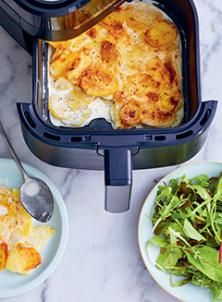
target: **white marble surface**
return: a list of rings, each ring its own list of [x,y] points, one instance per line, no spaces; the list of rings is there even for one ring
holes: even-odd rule
[[[17,114],[16,102],[25,100],[31,101],[31,57],[13,41],[4,30],[0,28],[0,116],[21,159],[39,168],[47,174],[60,189],[65,199],[69,214],[70,222],[70,234],[68,246],[63,259],[57,270],[42,286],[23,296],[14,298],[11,302],[47,302],[72,301],[85,302],[90,301],[105,302],[171,302],[176,301],[158,287],[151,278],[145,269],[137,248],[137,223],[139,211],[145,197],[156,180],[174,168],[167,168],[135,172],[132,203],[130,212],[119,215],[113,215],[103,212],[104,194],[103,173],[72,170],[52,167],[35,158],[26,146],[22,137]],[[202,67],[202,86],[203,100],[212,99],[222,100],[222,0],[195,0],[200,15]],[[222,106],[221,102],[206,145],[193,161],[202,160],[222,161],[222,133],[221,126]],[[9,156],[7,149],[0,138],[0,156]]]

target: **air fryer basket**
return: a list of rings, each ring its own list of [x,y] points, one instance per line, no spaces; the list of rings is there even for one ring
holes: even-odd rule
[[[193,2],[189,0],[161,0],[154,2],[170,16],[177,25],[180,31],[182,44],[183,78],[183,86],[185,102],[185,115],[183,123],[179,127],[163,129],[146,128],[140,129],[113,129],[103,120],[97,120],[82,128],[74,128],[56,127],[51,124],[48,115],[47,65],[47,43],[43,41],[36,41],[34,45],[33,64],[33,104],[21,103],[17,105],[21,119],[23,132],[26,142],[34,154],[43,160],[54,165],[82,169],[105,169],[106,195],[106,209],[113,212],[120,212],[128,209],[132,182],[132,169],[138,169],[153,168],[181,163],[193,157],[202,147],[206,139],[208,129],[213,119],[217,105],[216,101],[201,102],[200,80],[199,44],[198,17]]]

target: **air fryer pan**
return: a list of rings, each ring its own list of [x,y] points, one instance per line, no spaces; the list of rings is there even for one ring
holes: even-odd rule
[[[192,0],[159,0],[157,5],[166,12],[177,25],[181,33],[183,68],[183,86],[185,101],[185,117],[183,122],[179,127],[163,129],[156,128],[128,129],[113,129],[103,120],[94,121],[88,127],[78,128],[56,127],[50,124],[48,116],[47,71],[47,44],[43,41],[36,41],[34,45],[33,66],[33,104],[18,104],[18,108],[21,119],[22,129],[26,142],[34,154],[44,161],[54,165],[73,168],[98,170],[105,169],[106,194],[106,209],[113,212],[120,212],[128,209],[132,182],[132,169],[138,169],[153,168],[181,163],[193,157],[201,148],[205,142],[208,130],[215,113],[217,103],[213,101],[201,102],[200,83],[199,41],[198,22],[197,14]]]
[[[197,110],[200,97],[200,84],[198,76],[199,72],[199,46],[196,42],[194,49],[194,54],[196,51],[196,65],[189,66],[191,58],[190,48],[188,47],[191,42],[190,35],[191,37],[190,27],[189,25],[186,32],[182,26],[180,18],[171,11],[167,5],[167,7],[159,3],[158,5],[174,22],[177,26],[179,30],[181,39],[182,57],[183,90],[185,107],[184,105],[184,118],[182,124],[184,124],[190,120]],[[41,91],[37,92],[38,96],[33,100],[37,100],[37,107],[40,115],[43,119],[48,125],[54,127],[50,120],[48,108],[48,63],[48,43],[42,40],[39,40],[37,47],[35,50],[36,58],[34,60],[34,64],[37,75],[40,81]],[[109,130],[111,128],[111,124],[106,122],[104,119],[97,119],[92,122],[84,128],[90,128],[105,129]],[[197,76],[190,79],[189,76],[191,72]],[[191,103],[191,98],[195,100],[195,101]],[[36,67],[36,59],[38,64]],[[197,70],[194,70],[195,66]],[[69,127],[64,125],[63,127]],[[189,69],[193,69],[192,71]],[[35,84],[35,78],[34,81]]]

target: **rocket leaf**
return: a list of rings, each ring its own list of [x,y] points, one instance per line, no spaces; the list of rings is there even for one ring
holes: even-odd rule
[[[199,185],[193,185],[192,187],[200,197],[204,200],[212,199],[211,198],[211,197],[206,188],[203,187]]]
[[[148,245],[152,244],[159,247],[164,247],[168,245],[167,241],[162,237],[160,236],[156,236],[156,235],[152,237],[147,243]]]
[[[182,256],[182,252],[180,248],[176,246],[170,246],[166,248],[162,248],[160,254],[157,259],[156,262],[158,268],[162,269],[166,269],[172,268],[176,265],[178,261]]]
[[[200,241],[204,240],[205,242],[205,239],[192,225],[187,218],[186,220],[185,218],[184,225],[184,229],[187,236],[188,237],[195,240]]]
[[[185,249],[184,251],[187,257],[189,262],[201,272],[205,275],[212,280],[222,283],[222,266],[218,261],[218,251],[210,247],[206,246],[196,246],[189,250]]]

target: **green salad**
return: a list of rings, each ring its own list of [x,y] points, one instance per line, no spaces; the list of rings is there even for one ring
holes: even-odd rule
[[[222,175],[210,178],[206,175],[201,175],[192,179],[188,179],[184,176],[179,179],[173,179],[167,184],[159,186],[152,215],[153,230],[154,236],[146,243],[160,247],[160,252],[155,264],[159,269],[169,273],[171,277],[170,281],[172,286],[181,286],[188,283],[210,289],[212,293],[214,302],[217,300],[222,301]],[[182,278],[173,278],[173,276],[179,276]]]

